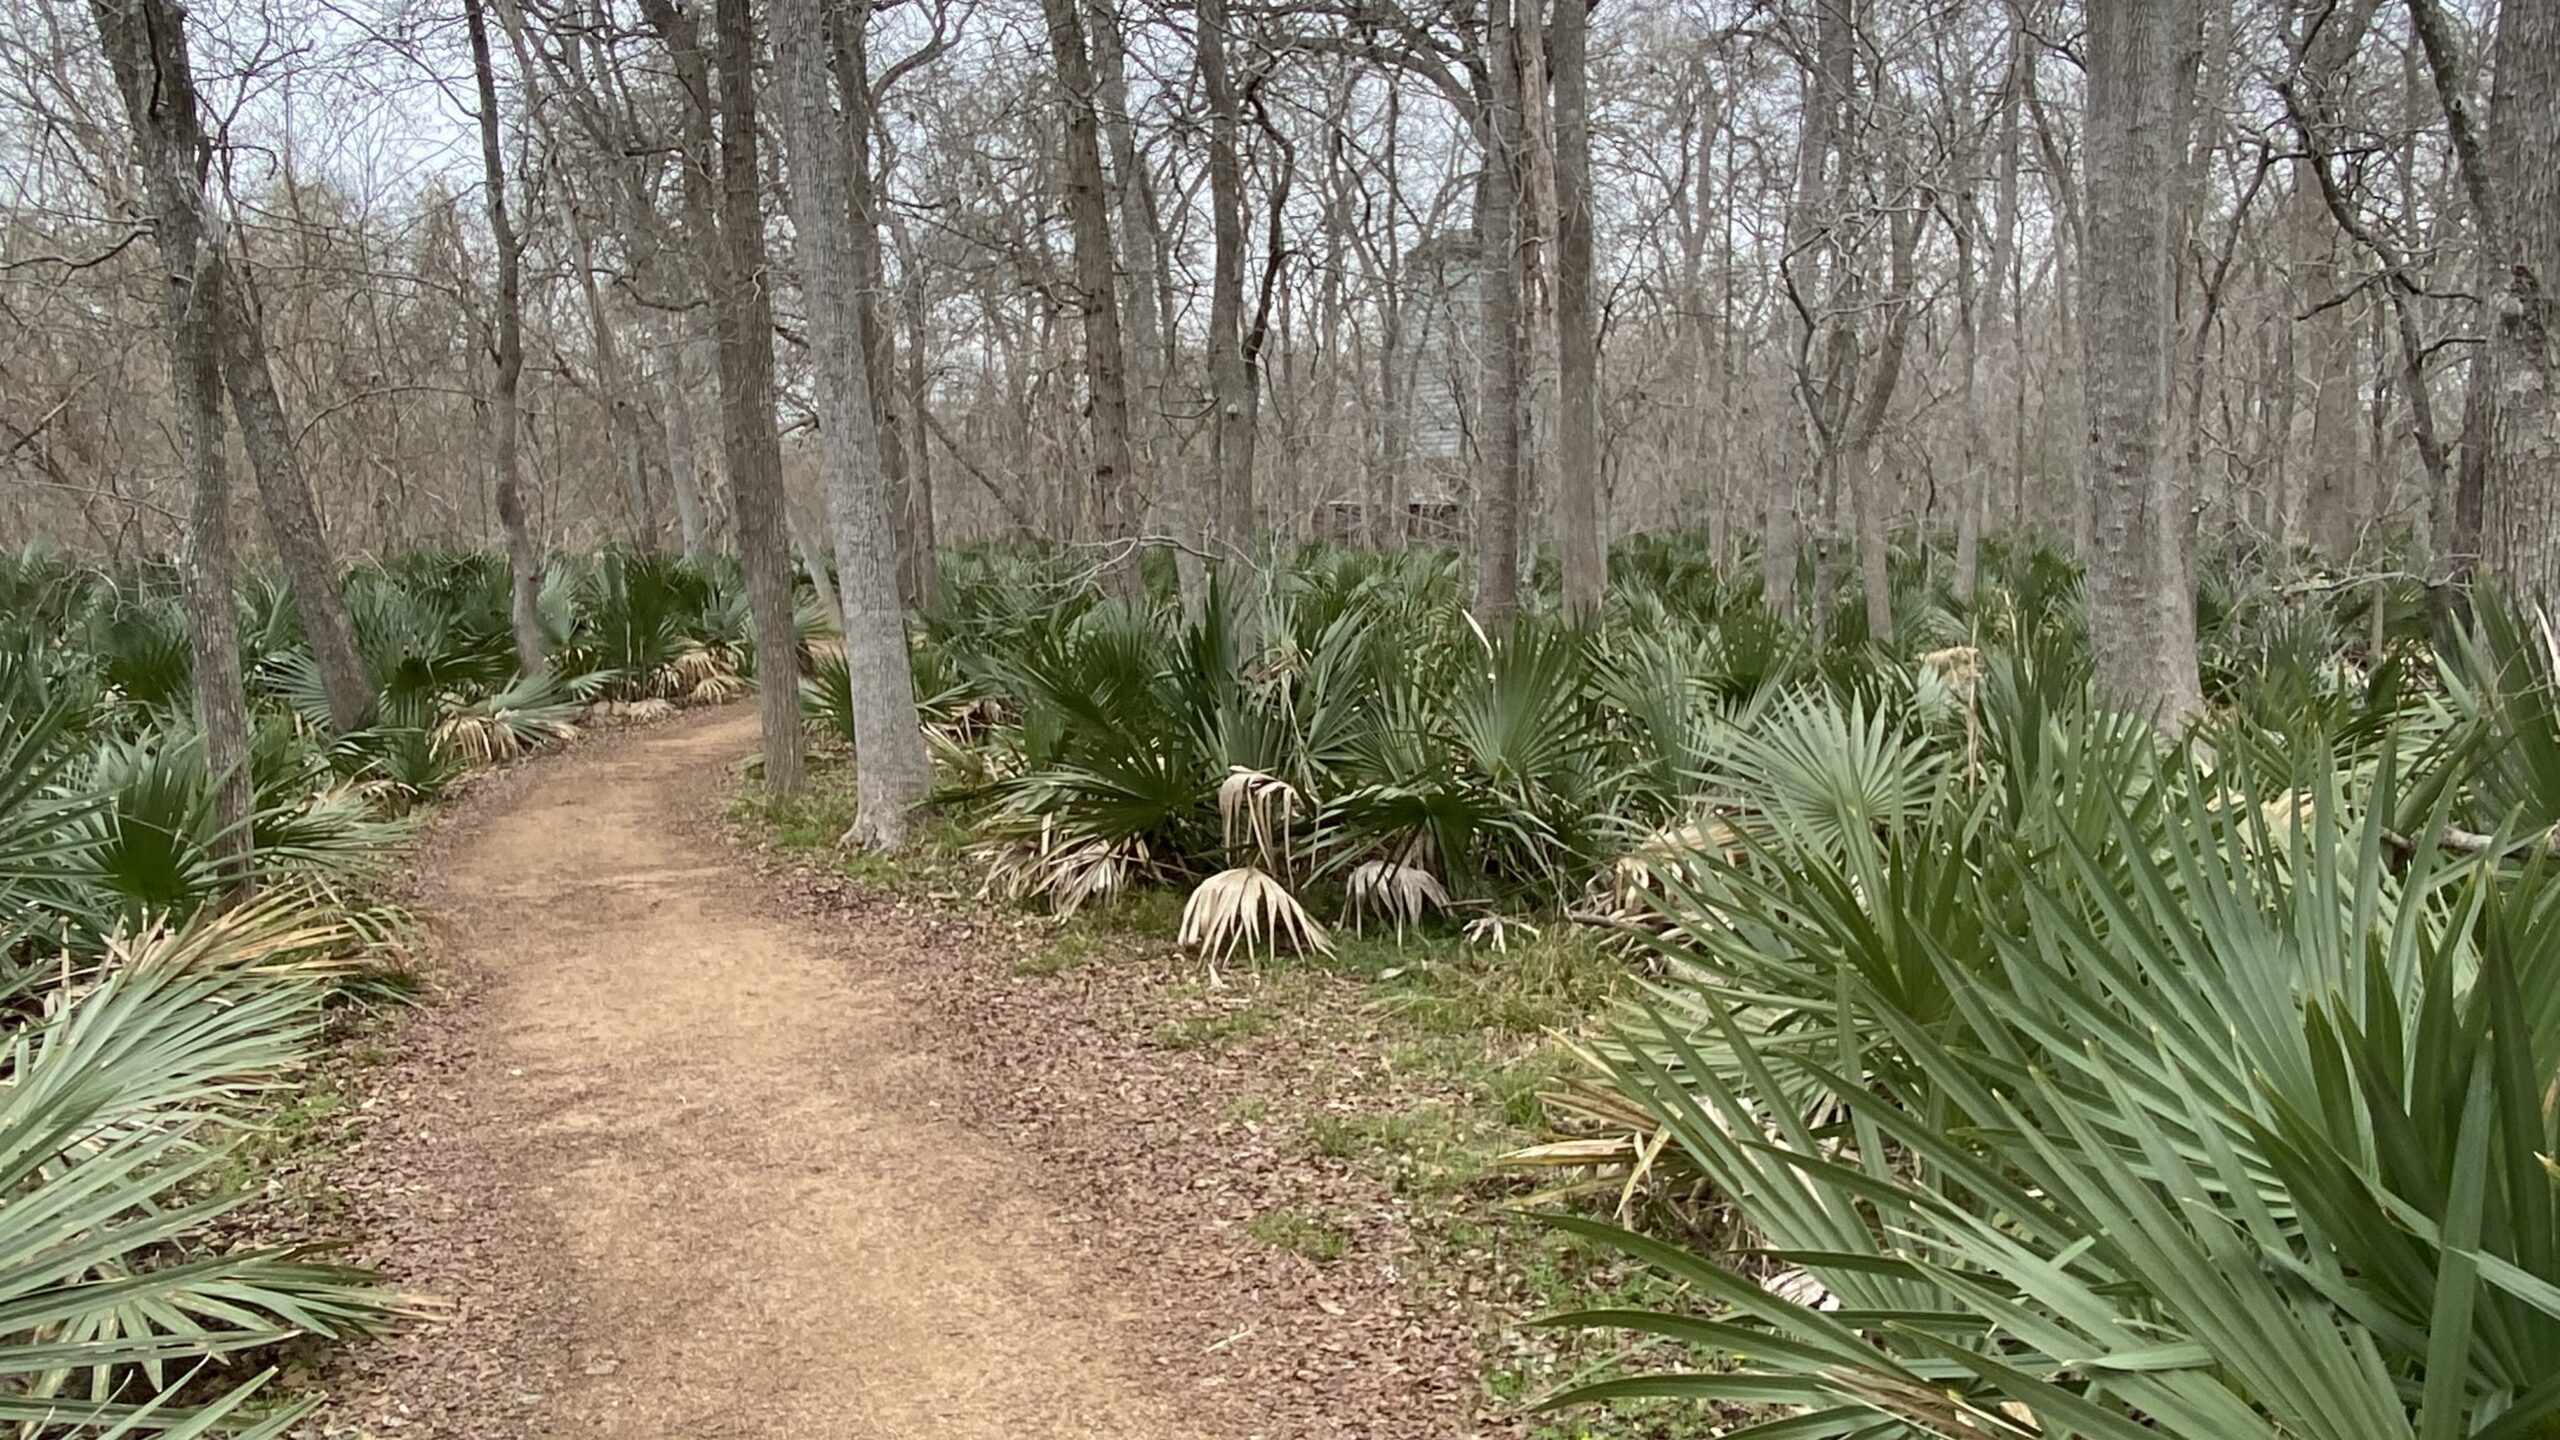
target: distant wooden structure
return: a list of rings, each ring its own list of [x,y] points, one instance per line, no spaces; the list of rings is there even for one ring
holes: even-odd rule
[[[1404,394],[1405,472],[1400,538],[1430,542],[1462,542],[1467,536],[1471,498],[1469,441],[1478,367],[1478,301],[1479,245],[1470,231],[1444,231],[1415,245],[1404,256],[1402,301],[1411,375]],[[1313,519],[1317,537],[1347,541],[1369,535],[1366,497],[1333,497],[1321,502]]]

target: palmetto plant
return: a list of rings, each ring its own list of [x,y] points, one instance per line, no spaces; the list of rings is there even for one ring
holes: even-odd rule
[[[2284,807],[2227,803],[2234,770],[2194,747],[2162,751],[2140,730],[2038,684],[2034,662],[1987,675],[1984,778],[1946,769],[1915,805],[1805,805],[1804,796],[1858,796],[1881,745],[1857,725],[1819,727],[1821,750],[1779,741],[1728,769],[1750,853],[1681,872],[1654,928],[1668,975],[1595,1056],[1596,1079],[1567,1104],[1654,1138],[1595,1154],[1647,1157],[1708,1184],[1741,1218],[1741,1248],[1710,1256],[1570,1218],[1691,1286],[1694,1309],[1561,1317],[1684,1341],[1693,1367],[1569,1391],[1561,1401],[1666,1394],[1762,1406],[1760,1433],[1795,1436],[2536,1436],[2560,1421],[2560,1213],[2548,1159],[2560,1146],[2549,1096],[2560,1061],[2560,879],[2549,862],[2436,841],[2500,791],[2496,767],[2461,758],[2512,753],[2492,734],[2444,743],[2446,719],[2415,703],[2364,764],[2316,734]],[[2468,717],[2536,713],[2551,685],[2548,672],[2506,678]]]
[[[0,1375],[0,1418],[36,1435],[165,1433],[183,1435],[229,1427],[263,1375],[238,1380],[210,1406],[178,1403],[171,1392],[211,1367],[298,1334],[340,1335],[381,1323],[392,1306],[364,1277],[291,1248],[216,1248],[204,1242],[205,1227],[246,1198],[208,1186],[224,1155],[223,1128],[256,1094],[288,1078],[307,1051],[344,936],[286,897],[204,918],[184,929],[150,928],[120,934],[39,1004],[24,989],[12,996],[0,1058]],[[252,1434],[279,1434],[306,1405],[252,1427]]]

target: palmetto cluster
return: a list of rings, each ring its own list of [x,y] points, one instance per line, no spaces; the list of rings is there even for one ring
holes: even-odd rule
[[[1896,558],[1896,635],[1864,635],[1852,594],[1814,640],[1675,541],[1627,547],[1603,622],[1577,631],[1536,614],[1498,634],[1471,625],[1444,557],[1313,552],[1234,584],[1198,615],[1066,595],[1042,561],[984,556],[962,566],[920,662],[937,715],[983,706],[958,795],[985,804],[1015,885],[1082,904],[1149,880],[1195,886],[1183,937],[1204,949],[1320,943],[1319,910],[1364,923],[1595,924],[1647,974],[1645,998],[1580,1047],[1589,1065],[1551,1099],[1559,1138],[1524,1155],[1625,1198],[1641,1187],[1706,1203],[1724,1222],[1662,1238],[1568,1216],[1686,1287],[1686,1307],[1560,1317],[1670,1340],[1643,1366],[1556,1397],[1677,1396],[1757,1417],[1730,1433],[1799,1436],[2534,1436],[2560,1415],[2560,1123],[2550,1099],[2560,1072],[2560,696],[2550,627],[2482,597],[2459,615],[2410,584],[2293,584],[2244,557],[2217,558],[2200,605],[2210,719],[2185,737],[2096,705],[2072,567],[2036,547],[1994,547],[1979,597],[1958,604],[1926,551]]]

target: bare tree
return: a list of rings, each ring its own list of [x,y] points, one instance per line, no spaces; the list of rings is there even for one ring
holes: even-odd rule
[[[719,343],[730,490],[757,651],[764,784],[776,796],[796,795],[804,785],[804,748],[798,684],[799,650],[774,394],[773,320],[762,211],[756,100],[755,45],[749,0],[718,0],[714,11],[721,171],[719,233],[725,267],[720,276]]]
[[[532,535],[523,498],[520,468],[521,413],[519,395],[524,367],[522,273],[525,241],[512,224],[496,84],[484,0],[464,0],[477,93],[486,214],[496,252],[496,292],[492,322],[488,395],[492,484],[510,569],[512,633],[519,667],[528,675],[541,671],[549,649],[538,610],[543,561]]]
[[[1254,375],[1245,353],[1244,314],[1245,223],[1242,167],[1238,152],[1241,106],[1227,68],[1227,7],[1224,0],[1202,0],[1198,10],[1197,65],[1209,113],[1208,176],[1214,217],[1208,345],[1216,479],[1217,540],[1222,555],[1231,561],[1251,554],[1255,527],[1254,473],[1258,400]]]
[[[859,811],[846,839],[870,847],[895,850],[907,843],[907,811],[930,792],[931,776],[917,723],[893,530],[858,301],[862,279],[851,236],[852,190],[828,95],[829,69],[821,0],[773,0],[771,14],[781,110],[811,347],[818,368],[819,446],[830,508],[857,750]]]
[[[1558,209],[1555,305],[1559,362],[1558,429],[1558,491],[1563,602],[1566,615],[1580,624],[1596,620],[1607,587],[1607,523],[1597,435],[1599,336],[1593,296],[1593,229],[1587,32],[1591,0],[1556,0],[1556,14],[1549,28]]]
[[[167,344],[180,457],[188,479],[189,502],[181,583],[189,625],[193,692],[214,803],[214,854],[227,871],[245,885],[254,797],[249,769],[249,720],[239,661],[221,404],[222,248],[205,203],[206,144],[181,12],[171,0],[91,0],[91,12],[115,77],[143,171],[152,233],[161,263]]]
[[[2154,712],[2165,726],[2181,729],[2203,710],[2193,630],[2177,633],[2160,623],[2160,586],[2181,578],[2165,573],[2166,534],[2185,520],[2170,513],[2177,493],[2176,460],[2168,440],[2170,335],[2174,321],[2175,209],[2161,202],[2176,182],[2185,118],[2177,113],[2177,62],[2183,37],[2180,0],[2130,0],[2094,7],[2088,38],[2086,228],[2083,238],[2085,377],[2089,420],[2090,616],[2097,686],[2114,704]]]
[[[1521,332],[1522,207],[1519,181],[1523,149],[1520,50],[1513,0],[1486,0],[1481,66],[1485,81],[1480,123],[1483,161],[1477,184],[1476,259],[1479,289],[1480,335],[1474,610],[1486,625],[1508,620],[1518,609],[1522,482],[1521,387],[1525,339]]]
[[[2493,79],[2485,135],[2473,118],[2457,44],[2436,0],[2409,0],[2410,13],[2439,95],[2482,246],[2483,374],[2473,393],[2485,403],[2485,464],[2481,475],[2480,566],[2528,600],[2560,605],[2560,292],[2560,172],[2550,161],[2560,150],[2560,12],[2535,0],[2501,0],[2490,62]]]
[[[1137,549],[1126,542],[1130,529],[1132,463],[1125,358],[1117,298],[1117,271],[1099,143],[1094,79],[1077,0],[1042,0],[1065,117],[1065,190],[1073,240],[1076,294],[1085,338],[1092,452],[1091,474],[1107,537],[1116,544],[1105,578],[1118,593],[1135,596],[1139,581]]]
[[[219,328],[224,383],[255,475],[270,534],[283,567],[323,689],[333,729],[342,735],[361,726],[373,710],[374,690],[356,646],[336,566],[268,359],[261,322],[247,293],[248,268],[234,264],[221,279]]]

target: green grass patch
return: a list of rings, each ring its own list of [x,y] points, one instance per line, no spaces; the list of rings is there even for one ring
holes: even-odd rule
[[[1159,1026],[1154,1033],[1155,1042],[1166,1048],[1176,1050],[1218,1050],[1265,1033],[1271,1028],[1275,1017],[1262,1003],[1255,1003],[1234,1009],[1191,1017]]]
[[[1301,1255],[1321,1265],[1339,1261],[1349,1252],[1351,1236],[1329,1213],[1315,1213],[1285,1208],[1260,1214],[1248,1222],[1248,1233],[1258,1242]]]

